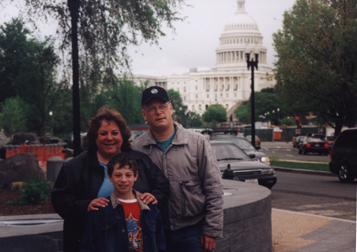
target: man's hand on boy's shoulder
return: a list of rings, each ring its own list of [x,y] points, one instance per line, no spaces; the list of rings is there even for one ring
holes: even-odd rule
[[[103,197],[99,197],[101,198],[96,198],[92,200],[88,206],[87,210],[88,212],[93,211],[97,211],[99,206],[103,208],[107,206],[108,206],[109,200]]]
[[[156,198],[151,194],[146,192],[146,193],[141,194],[140,192],[136,192],[139,194],[141,200],[146,204],[152,203],[153,204],[157,204],[158,202]]]

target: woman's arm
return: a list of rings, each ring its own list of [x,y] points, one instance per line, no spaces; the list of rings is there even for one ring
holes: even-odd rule
[[[90,199],[84,199],[85,192],[82,192],[81,181],[80,167],[75,167],[68,163],[64,163],[60,171],[51,194],[51,201],[54,208],[57,213],[64,219],[79,218],[83,218],[83,216],[86,216],[87,208],[91,201]]]

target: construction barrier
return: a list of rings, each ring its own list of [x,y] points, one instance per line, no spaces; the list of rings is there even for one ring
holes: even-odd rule
[[[19,146],[17,145],[5,145],[1,147],[6,149],[6,158],[22,153],[33,153],[36,155],[39,162],[39,166],[42,167],[46,166],[46,162],[49,158],[53,156],[57,156],[63,159],[64,160],[65,159],[64,146],[67,144],[50,144],[45,146],[44,148],[42,144],[29,145],[23,144]]]

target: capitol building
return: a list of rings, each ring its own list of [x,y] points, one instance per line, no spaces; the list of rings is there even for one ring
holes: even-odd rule
[[[245,11],[245,0],[237,0],[237,12],[226,22],[224,29],[219,39],[220,43],[219,47],[215,50],[216,58],[216,64],[208,71],[197,71],[197,68],[191,68],[187,74],[159,77],[144,75],[136,75],[133,77],[135,83],[140,85],[140,82],[149,80],[150,86],[155,85],[163,87],[167,90],[172,89],[179,92],[183,100],[183,104],[187,106],[189,111],[195,112],[202,115],[209,106],[217,103],[223,105],[226,109],[228,118],[241,103],[249,99],[251,92],[251,69],[247,70],[246,53],[250,53],[251,57],[258,53],[258,70],[255,69],[254,80],[255,91],[259,91],[264,88],[274,87],[275,83],[274,74],[271,67],[267,65],[267,49],[263,44],[263,38],[254,19]]]

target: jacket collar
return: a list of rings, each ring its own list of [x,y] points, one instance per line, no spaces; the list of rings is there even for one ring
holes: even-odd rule
[[[150,210],[150,209],[147,204],[146,204],[140,199],[140,195],[133,189],[133,192],[136,197],[137,200],[141,210]],[[113,192],[110,197],[110,198],[113,208],[114,209],[120,205],[119,200],[118,202],[118,198],[115,193],[116,192]]]
[[[174,122],[174,126],[176,129],[176,134],[173,140],[172,139],[172,144],[179,145],[187,144],[188,142],[187,135],[184,131],[184,129],[182,125],[178,123]],[[153,133],[149,130],[143,142],[143,146],[154,145],[156,145],[156,142]]]

